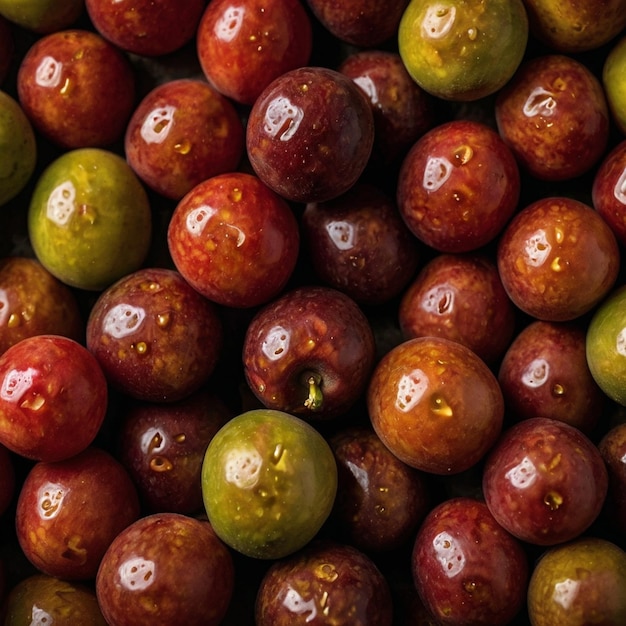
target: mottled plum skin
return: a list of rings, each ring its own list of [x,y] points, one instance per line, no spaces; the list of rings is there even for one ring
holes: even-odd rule
[[[117,48],[96,33],[90,31],[73,29],[49,34],[34,43],[23,58],[18,72],[17,83],[19,100],[27,115],[36,129],[54,143],[63,148],[100,147],[109,146],[122,137],[134,105],[135,79],[130,62]]]
[[[95,582],[98,601],[107,623],[119,626],[135,626],[147,623],[173,624],[180,623],[189,626],[216,626],[221,623],[230,603],[234,586],[234,567],[231,554],[215,534],[208,522],[175,513],[161,513],[142,517],[122,531],[112,542],[102,560]]]
[[[97,31],[105,38],[122,50],[144,56],[159,56],[174,52],[191,40],[195,33],[206,4],[205,0],[187,0],[181,3],[176,0],[133,0],[132,8],[118,0],[86,0],[85,6],[90,19]]]
[[[202,510],[201,469],[205,451],[214,434],[233,414],[213,392],[201,390],[177,402],[165,404],[137,402],[130,405],[119,428],[117,440],[120,460],[129,472],[136,485],[144,508],[152,513],[165,512],[192,514]]]
[[[370,428],[360,427],[350,427],[336,432],[329,441],[337,462],[338,472],[338,489],[331,521],[343,541],[367,553],[383,553],[400,547],[413,538],[418,526],[428,512],[431,499],[428,482],[425,475],[410,467],[394,456]]]
[[[418,593],[438,624],[460,626],[503,626],[510,623],[524,605],[529,574],[529,565],[523,545],[499,525],[483,501],[459,496],[443,502],[430,511],[420,528],[414,543],[411,562],[413,577]]]
[[[299,0],[275,0],[270,3],[259,0],[244,0],[233,6],[231,0],[214,0],[206,7],[199,25],[196,38],[197,54],[202,69],[208,81],[221,93],[237,102],[252,106],[261,93],[272,81],[288,71],[308,65],[312,50],[312,27],[310,17]]]
[[[517,334],[500,363],[498,378],[504,396],[509,418],[520,420],[540,416],[560,420],[578,428],[589,435],[598,422],[606,403],[606,398],[591,375],[586,358],[586,334],[583,326],[573,323],[546,322],[538,320],[530,323]]]
[[[170,221],[167,234],[168,248],[176,268],[193,287],[208,299],[225,306],[237,308],[249,308],[263,304],[279,294],[287,283],[295,267],[300,247],[299,227],[293,211],[284,199],[277,195],[256,176],[243,172],[232,172],[212,177],[193,188],[178,204]]]
[[[538,179],[550,181],[570,180],[590,170],[605,151],[609,135],[609,114],[606,99],[600,82],[586,66],[571,57],[555,54],[547,54],[524,62],[510,82],[499,92],[495,107],[496,120],[499,133],[515,155],[522,168]]]
[[[516,311],[501,282],[496,265],[488,256],[472,253],[457,255],[441,253],[428,261],[403,293],[398,311],[398,319],[403,335],[407,339],[422,336],[433,335],[456,341],[468,347],[487,363],[495,363],[504,353],[512,340],[516,325]]]
[[[401,164],[397,189],[397,200],[399,209],[410,230],[427,245],[441,252],[458,253],[475,250],[491,242],[502,230],[516,209],[520,191],[520,174],[513,154],[497,133],[484,123],[467,120],[454,120],[436,126],[421,137],[411,148]]]
[[[208,381],[219,359],[222,345],[222,322],[217,307],[192,288],[177,271],[164,268],[144,268],[125,276],[101,293],[91,309],[87,322],[86,337],[87,347],[97,359],[110,384],[127,395],[137,399],[154,402],[172,402],[188,396]]]
[[[0,259],[0,354],[11,346],[28,337],[43,334],[62,335],[80,342],[84,336],[84,322],[76,296],[68,287],[53,276],[35,259],[17,256]]]
[[[558,322],[571,321],[590,311],[611,289],[617,278],[620,265],[620,251],[615,236],[605,221],[587,204],[568,197],[543,197],[520,210],[507,226],[498,243],[497,264],[503,285],[514,304],[527,314],[540,320]]]
[[[592,203],[597,212],[601,215],[610,227],[622,246],[626,246],[626,139],[614,147],[609,154],[603,158],[595,174],[592,186]]]
[[[393,0],[383,3],[374,3],[367,0],[350,0],[346,2],[338,3],[331,0],[307,0],[309,6],[317,18],[325,28],[338,38],[355,46],[364,47],[374,47],[383,43],[395,35],[403,13],[410,0]]]
[[[503,397],[496,378],[484,362],[467,347],[447,339],[427,336],[406,340],[391,350],[378,362],[370,379],[367,394],[367,403],[370,419],[375,431],[392,453],[409,465],[426,472],[441,475],[455,474],[468,469],[480,461],[501,433],[504,410]]]
[[[0,357],[0,424],[0,442],[14,452],[29,459],[43,461],[56,461],[68,458],[84,450],[92,443],[99,431],[106,413],[108,401],[108,386],[103,372],[94,355],[81,344],[69,338],[56,335],[37,335],[24,339],[7,349]]]
[[[375,360],[375,345],[373,333],[367,318],[360,308],[349,296],[332,288],[319,286],[306,286],[293,289],[267,305],[256,314],[246,330],[243,349],[244,374],[251,390],[264,406],[294,414],[307,419],[331,419],[346,413],[357,401],[366,387]]]
[[[326,202],[310,203],[306,206],[301,218],[303,242],[306,246],[310,261],[317,275],[324,283],[345,293],[361,305],[377,305],[387,302],[401,293],[415,273],[423,252],[421,244],[412,234],[403,222],[392,198],[377,187],[364,183],[358,184],[340,197]]]
[[[608,472],[598,448],[578,429],[561,421],[540,417],[536,417],[519,422],[505,431],[486,460],[483,475],[483,493],[489,509],[499,523],[512,534],[522,540],[535,545],[548,546],[571,540],[579,536],[591,526],[601,512],[608,490]]]
[[[99,448],[90,447],[79,454],[66,460],[50,463],[38,462],[29,472],[21,488],[17,504],[16,529],[18,540],[25,555],[39,570],[49,575],[68,580],[90,580],[95,577],[103,555],[119,532],[140,517],[139,497],[129,474],[111,454]]]
[[[146,95],[134,111],[126,130],[124,144],[127,161],[140,178],[151,188],[167,198],[179,200],[194,187],[210,177],[236,169],[242,157],[244,145],[244,129],[238,114],[233,105],[204,81],[192,79],[178,79],[159,85]]]
[[[363,91],[348,77],[334,70],[322,67],[302,67],[285,73],[270,83],[259,96],[252,107],[247,124],[246,143],[250,163],[261,180],[286,199],[301,203],[325,201],[341,195],[356,183],[366,167],[372,151],[375,130],[372,109]]]
[[[382,50],[361,50],[348,56],[339,67],[339,71],[349,77],[361,88],[368,98],[374,115],[375,135],[372,157],[374,163],[386,165],[397,165],[415,141],[434,126],[436,121],[434,101],[431,96],[421,89],[408,73],[398,53]]]
[[[349,545],[326,542],[315,542],[296,554],[273,564],[262,580],[257,594],[255,612],[256,626],[324,626],[331,623],[337,626],[392,626],[392,599],[388,583],[373,561],[364,553]]]
[[[611,527],[621,533],[626,533],[626,423],[619,423],[608,430],[603,436],[598,444],[599,450],[606,465],[609,478],[609,486],[605,506],[605,518]]]
[[[617,626],[626,622],[626,596],[623,591],[626,586],[626,554],[620,546],[601,537],[583,537],[568,543],[548,549],[537,562],[530,580],[528,590],[528,615],[533,626],[551,626],[555,624],[570,626],[595,623]]]

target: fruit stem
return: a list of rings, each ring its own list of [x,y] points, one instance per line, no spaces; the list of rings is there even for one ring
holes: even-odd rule
[[[316,411],[321,409],[323,402],[323,395],[320,384],[322,379],[318,376],[312,374],[308,376],[307,381],[306,381],[309,388],[309,393],[308,398],[304,401],[304,406],[312,411]]]

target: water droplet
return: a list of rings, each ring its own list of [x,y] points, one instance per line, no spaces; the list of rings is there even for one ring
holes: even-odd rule
[[[165,328],[170,324],[171,318],[170,313],[162,313],[156,315],[156,319],[157,325],[161,328]]]
[[[283,455],[285,450],[283,444],[281,443],[277,443],[272,453],[271,458],[271,462],[275,464],[279,463]]]
[[[559,509],[559,508],[563,503],[563,497],[558,492],[554,491],[550,491],[545,495],[543,500],[544,504],[549,507],[551,511],[555,511]]]
[[[465,581],[463,584],[465,590],[470,594],[471,594],[475,592],[477,588],[477,584],[473,581]]]
[[[458,166],[466,164],[472,159],[473,155],[473,150],[470,146],[466,145],[462,145],[457,148],[453,153],[454,159],[454,165]]]
[[[60,93],[65,96],[69,95],[72,89],[72,85],[71,81],[69,77],[66,77],[64,82],[61,88],[60,89]]]
[[[135,350],[139,355],[143,355],[147,353],[148,351],[148,346],[146,342],[142,341],[139,342],[131,344],[131,349]]]
[[[148,448],[148,452],[152,453],[153,451],[158,449],[162,446],[163,442],[163,438],[160,432],[156,432],[151,439]]]
[[[243,192],[241,188],[237,187],[236,187],[234,188],[233,188],[230,194],[231,201],[235,202],[239,202],[241,201],[243,196]]]
[[[430,407],[432,412],[436,415],[442,417],[452,417],[453,413],[452,409],[443,396],[436,393],[431,396]]]
[[[560,257],[556,256],[551,263],[551,269],[556,272],[559,272],[563,270],[563,265],[562,265]]]
[[[472,41],[475,41],[478,35],[478,30],[474,27],[470,27],[467,31],[468,38]]]
[[[552,390],[552,394],[555,396],[560,397],[564,395],[565,394],[565,390],[563,386],[561,384],[557,383],[553,386]]]
[[[180,433],[176,435],[173,438],[175,442],[181,444],[185,443],[186,439],[186,437],[185,433]]]
[[[78,209],[78,216],[84,221],[92,225],[95,224],[98,215],[95,207],[90,205],[81,204]]]
[[[338,578],[338,574],[333,564],[324,563],[318,566],[315,570],[315,575],[319,578],[325,580],[329,582],[334,582]]]
[[[15,313],[11,313],[9,317],[8,322],[7,324],[8,328],[15,328],[21,325],[21,317]]]
[[[180,142],[179,142],[174,145],[174,150],[180,154],[185,155],[187,155],[191,150],[191,143],[187,140],[186,139]]]
[[[166,457],[160,456],[154,456],[150,461],[150,469],[156,472],[164,472],[169,471],[173,469],[173,464]]]
[[[46,401],[44,396],[40,394],[35,393],[26,397],[21,403],[20,406],[22,408],[31,410],[36,411],[40,409],[44,406]]]

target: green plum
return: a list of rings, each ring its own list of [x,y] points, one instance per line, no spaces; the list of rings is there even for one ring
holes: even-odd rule
[[[422,89],[439,98],[455,101],[470,101],[485,97],[497,91],[511,78],[521,62],[525,52],[529,32],[528,17],[522,0],[411,0],[401,19],[398,34],[399,53],[409,73]]]
[[[36,182],[28,213],[28,230],[35,255],[44,267],[61,281],[73,287],[93,291],[100,291],[141,266],[149,250],[152,232],[152,217],[147,193],[138,178],[124,159],[113,152],[97,148],[79,148],[65,153],[51,162]]]
[[[337,491],[337,468],[334,455],[328,443],[314,427],[291,414],[271,409],[252,409],[233,418],[213,437],[206,451],[202,469],[202,485],[204,505],[209,519],[217,535],[230,547],[247,556],[262,559],[278,559],[299,550],[315,536],[331,512]]]
[[[0,14],[10,21],[28,30],[38,33],[49,33],[68,28],[80,17],[84,9],[84,0],[27,0],[0,0]]]
[[[0,161],[0,206],[5,204],[19,193],[26,186],[32,175],[37,161],[37,147],[34,132],[31,124],[17,100],[0,90],[0,153],[2,157]]]
[[[607,396],[619,404],[626,407],[626,285],[617,288],[601,303],[594,313],[587,330],[586,341],[586,353],[588,365],[594,379]]]
[[[609,106],[616,124],[622,133],[626,135],[626,81],[623,79],[626,74],[626,36],[622,36],[610,51],[605,60],[603,67],[602,80]]]

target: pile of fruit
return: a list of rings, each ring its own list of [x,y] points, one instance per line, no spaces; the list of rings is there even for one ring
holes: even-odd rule
[[[0,0],[0,625],[73,624],[219,626],[626,625],[626,273],[621,262],[626,244],[626,7],[623,0],[185,0]]]

